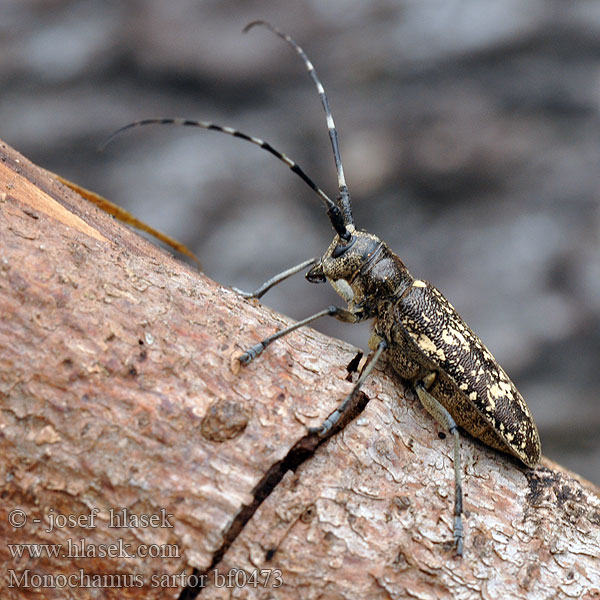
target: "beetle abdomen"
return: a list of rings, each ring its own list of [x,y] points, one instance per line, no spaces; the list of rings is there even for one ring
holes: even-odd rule
[[[516,456],[525,464],[532,466],[538,462],[541,450],[539,436],[532,416],[520,393],[479,338],[475,335],[449,302],[436,288],[421,280],[415,280],[399,299],[381,302],[379,314],[384,317],[386,312],[392,312],[391,318],[377,318],[376,332],[390,342],[389,358],[394,368],[402,377],[412,380],[421,379],[433,371],[437,373],[437,377],[429,391],[450,413],[461,427],[486,444]],[[388,331],[379,331],[383,327]]]

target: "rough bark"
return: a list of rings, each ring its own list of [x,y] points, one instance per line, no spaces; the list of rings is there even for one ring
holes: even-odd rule
[[[190,574],[205,575],[200,598],[600,598],[600,490],[546,460],[531,470],[465,436],[462,442],[465,500],[465,557],[459,560],[451,551],[453,490],[452,447],[409,391],[385,369],[378,369],[364,389],[367,408],[339,433],[317,447],[306,428],[320,423],[352,386],[346,366],[355,363],[356,349],[305,328],[274,344],[247,369],[235,368],[234,355],[289,320],[222,287],[164,253],[89,204],[7,146],[0,145],[0,549],[2,598],[178,598]],[[39,558],[12,555],[19,544],[48,544]],[[124,528],[109,527],[111,514],[120,516],[126,508],[133,519]],[[86,557],[46,556],[51,548],[66,552],[86,551]],[[160,549],[175,556],[122,556]],[[143,515],[157,515],[152,523],[135,523]],[[59,515],[72,516],[73,522],[61,523]]]

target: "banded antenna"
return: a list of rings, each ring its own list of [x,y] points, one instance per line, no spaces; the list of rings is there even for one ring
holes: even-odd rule
[[[315,85],[325,112],[329,134],[334,156],[338,182],[338,197],[344,220],[346,226],[354,224],[353,219],[349,193],[346,183],[343,169],[337,131],[326,93],[313,65],[304,51],[295,41],[291,36],[279,30],[268,22],[261,20],[250,22],[243,30],[244,34],[252,28],[256,26],[264,26],[274,33],[294,48],[303,61],[308,72]]]
[[[129,123],[113,132],[100,146],[101,151],[119,135],[126,130],[137,127],[155,124],[165,125],[188,126],[201,128],[221,132],[245,140],[260,147],[273,155],[285,164],[309,186],[321,199],[326,207],[329,218],[333,227],[341,239],[348,240],[351,236],[345,225],[344,218],[337,204],[332,201],[322,189],[318,187],[297,163],[262,139],[248,135],[238,130],[228,127],[224,127],[214,123],[210,122],[176,118],[150,118]]]

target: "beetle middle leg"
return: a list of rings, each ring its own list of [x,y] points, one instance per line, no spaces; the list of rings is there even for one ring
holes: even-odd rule
[[[372,371],[379,359],[381,355],[388,345],[386,341],[381,338],[371,359],[365,367],[350,393],[346,397],[337,409],[329,415],[322,425],[318,427],[309,429],[310,433],[316,434],[320,437],[324,437],[340,419],[349,408],[353,399],[356,395],[361,387]]]
[[[241,354],[238,358],[239,362],[245,366],[261,354],[266,347],[276,340],[291,332],[324,316],[333,316],[342,321],[353,323],[360,321],[363,317],[360,312],[354,312],[333,305],[287,327],[262,340]],[[347,410],[362,385],[374,368],[384,350],[389,346],[384,339],[377,337],[372,358],[367,364],[351,391],[336,410],[330,414],[321,426],[314,428],[310,428],[310,433],[316,434],[320,437],[324,437],[340,419]]]
[[[324,316],[333,316],[342,321],[346,322],[355,323],[361,320],[361,315],[342,308],[331,305],[327,308],[287,327],[282,329],[262,340],[241,354],[238,359],[242,365],[246,366],[253,360],[262,353],[264,349],[276,340],[299,328],[304,326]]]
[[[455,487],[454,528],[454,544],[458,555],[462,557],[463,551],[463,535],[462,514],[463,510],[462,487],[462,474],[460,456],[460,440],[457,426],[453,418],[444,406],[426,390],[431,387],[435,379],[435,373],[431,373],[422,380],[415,383],[415,389],[421,403],[428,413],[432,415],[439,424],[453,434],[454,440],[454,465]]]

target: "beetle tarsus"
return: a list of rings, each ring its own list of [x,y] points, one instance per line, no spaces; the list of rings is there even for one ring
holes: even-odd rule
[[[456,514],[454,520],[454,546],[456,550],[456,554],[460,557],[464,556],[463,555],[463,527],[461,514]]]
[[[241,354],[238,358],[239,362],[244,366],[247,366],[253,360],[261,354],[265,347],[265,345],[263,342],[259,342]]]

